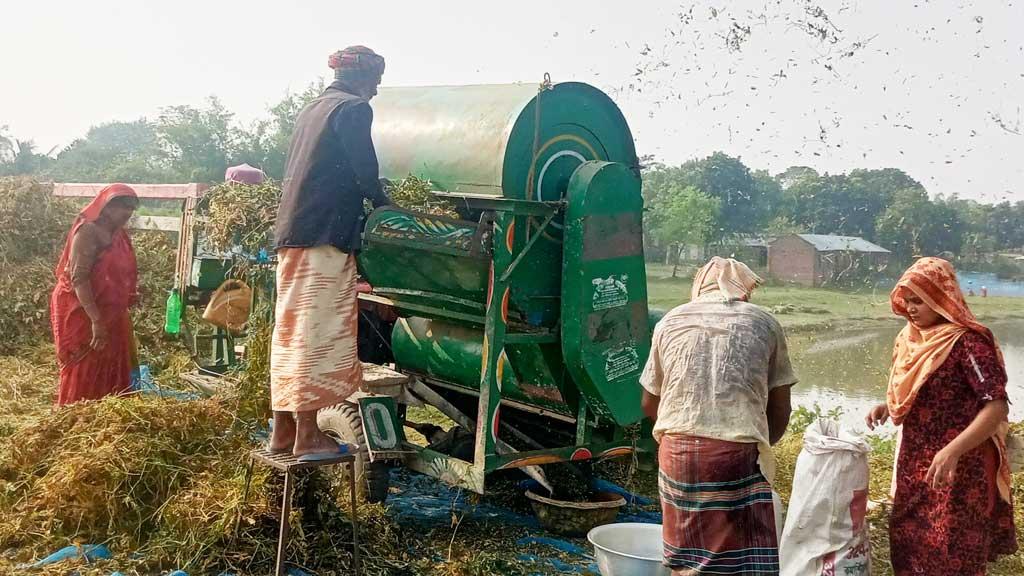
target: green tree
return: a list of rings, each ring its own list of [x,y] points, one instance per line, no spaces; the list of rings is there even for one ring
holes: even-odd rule
[[[880,216],[876,226],[878,234],[877,239],[880,245],[891,250],[900,263],[906,263],[914,257],[923,253],[921,245],[922,228],[927,215],[927,196],[914,190],[906,190],[896,194],[892,203],[886,211]]]
[[[847,175],[861,186],[867,188],[882,196],[890,196],[897,191],[913,189],[924,190],[924,186],[900,169],[896,168],[885,168],[881,169],[854,169]]]
[[[872,240],[876,239],[876,222],[892,203],[894,194],[900,190],[917,190],[923,193],[925,188],[899,169],[855,170],[848,174],[820,175],[807,167],[792,167],[777,177],[784,190],[783,214],[796,224],[813,233],[860,236]]]
[[[673,278],[677,275],[679,260],[679,248],[684,245],[704,245],[713,237],[720,210],[720,201],[690,186],[683,187],[677,184],[670,188],[653,208],[659,214],[658,223],[653,232],[657,239],[672,250]]]
[[[933,202],[928,203],[928,216],[923,243],[924,249],[933,254],[956,257],[960,255],[963,247],[964,238],[967,228],[956,209],[945,202]]]
[[[805,179],[816,179],[820,177],[819,173],[812,168],[804,166],[792,166],[783,172],[778,174],[775,178],[783,189],[787,189]]]
[[[904,263],[921,256],[959,254],[963,244],[964,224],[956,210],[944,203],[933,203],[924,191],[919,189],[906,189],[895,193],[892,203],[876,222],[879,243],[884,247],[892,249],[899,261]]]
[[[995,206],[991,214],[989,225],[999,247],[1006,249],[1015,249],[1024,247],[1024,201],[1019,201],[1012,205],[1009,201],[1004,201]]]
[[[732,157],[720,152],[716,152],[704,159],[688,161],[679,167],[679,174],[683,183],[696,189],[711,197],[718,199],[720,204],[719,221],[713,235],[715,239],[738,233],[756,233],[767,222],[770,211],[771,200],[762,195],[768,188],[759,188],[749,168],[743,164],[739,158]]]
[[[200,108],[189,106],[172,106],[163,109],[156,122],[156,130],[172,178],[179,182],[212,182],[222,180],[225,171],[235,154],[236,130],[232,125],[233,115],[225,109],[216,97],[210,97],[206,107]]]
[[[659,254],[668,248],[653,231],[658,229],[665,217],[665,211],[661,208],[674,185],[681,185],[681,181],[678,168],[671,168],[648,157],[646,162],[642,163],[642,194],[644,202],[644,239],[646,255],[658,260],[662,259]]]
[[[115,121],[92,127],[83,138],[77,139],[60,152],[47,174],[56,181],[117,182],[139,183],[144,182],[165,182],[171,178],[167,160],[154,125],[144,119],[126,122]]]
[[[959,198],[955,195],[944,199],[941,195],[935,199],[934,203],[944,205],[946,209],[955,213],[960,225],[960,233],[961,245],[958,256],[971,262],[975,262],[979,260],[985,255],[996,251],[997,243],[991,224],[995,207],[972,200]]]
[[[768,236],[775,237],[791,234],[805,233],[804,228],[791,220],[788,216],[782,215],[777,215],[765,226],[765,231]]]
[[[753,198],[756,198],[757,224],[751,231],[758,232],[777,216],[785,213],[786,208],[783,189],[780,182],[771,176],[767,170],[757,170],[752,173],[754,188]]]
[[[47,168],[54,160],[49,155],[37,152],[34,141],[14,139],[13,155],[9,155],[9,160],[0,164],[0,176],[12,176],[36,174]]]
[[[238,147],[235,154],[237,162],[245,162],[261,168],[268,175],[279,180],[283,178],[287,153],[297,116],[303,107],[323,92],[325,83],[321,80],[310,84],[299,93],[289,93],[280,102],[269,108],[270,118],[257,121],[247,130],[240,133]]]

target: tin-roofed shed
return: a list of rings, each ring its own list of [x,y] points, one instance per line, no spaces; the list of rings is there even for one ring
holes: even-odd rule
[[[777,280],[815,287],[836,283],[853,273],[871,268],[878,270],[888,266],[890,251],[860,237],[812,234],[792,234],[777,238],[769,246],[768,261],[769,275]]]

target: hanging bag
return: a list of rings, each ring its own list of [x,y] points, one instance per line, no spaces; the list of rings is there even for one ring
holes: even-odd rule
[[[222,283],[213,294],[203,314],[203,319],[213,325],[227,330],[234,335],[240,334],[243,330],[251,309],[252,290],[245,282],[235,279],[229,279]]]

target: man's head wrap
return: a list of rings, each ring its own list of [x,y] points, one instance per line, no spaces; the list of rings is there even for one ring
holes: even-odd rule
[[[385,71],[385,63],[384,58],[365,46],[352,46],[329,55],[328,64],[335,72],[335,79],[342,81],[362,81],[373,80],[378,81]]]
[[[696,299],[701,296],[717,291],[728,300],[747,300],[755,288],[764,281],[740,261],[729,258],[723,258],[715,256],[696,273],[691,293],[691,299]]]

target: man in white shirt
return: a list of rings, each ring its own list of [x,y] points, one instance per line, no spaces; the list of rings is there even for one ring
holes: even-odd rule
[[[774,459],[769,447],[782,437],[790,419],[790,387],[797,382],[790,365],[784,333],[778,322],[766,310],[747,302],[761,279],[741,262],[715,257],[696,274],[690,302],[673,309],[655,327],[650,356],[640,381],[644,388],[643,406],[646,414],[655,421],[654,436],[659,443],[659,484],[663,510],[665,561],[677,575],[694,576],[708,574],[777,575],[779,566],[770,481],[774,478]]]

